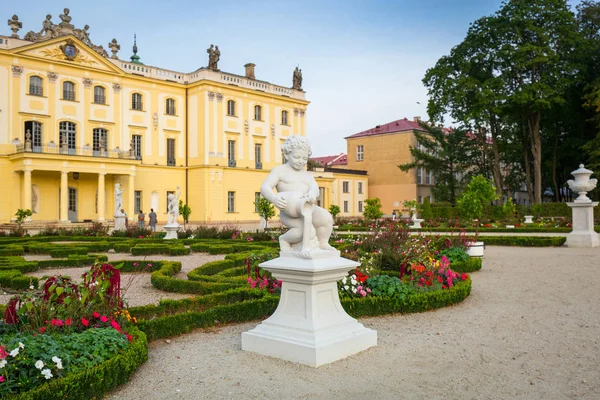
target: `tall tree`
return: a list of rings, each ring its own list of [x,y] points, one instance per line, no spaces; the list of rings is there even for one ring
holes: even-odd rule
[[[467,173],[471,165],[472,158],[477,151],[476,143],[462,130],[448,130],[421,122],[421,127],[427,132],[414,131],[418,146],[409,148],[414,161],[397,166],[404,172],[418,168],[423,168],[433,174],[435,183],[433,193],[436,201],[448,201],[454,206],[460,186],[458,178]]]

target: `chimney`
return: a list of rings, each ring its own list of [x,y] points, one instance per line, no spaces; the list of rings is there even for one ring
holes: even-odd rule
[[[414,116],[413,119],[414,122],[419,123],[421,121],[421,117],[419,116]]]
[[[251,63],[248,63],[244,65],[245,69],[245,77],[249,79],[255,79],[255,64]]]

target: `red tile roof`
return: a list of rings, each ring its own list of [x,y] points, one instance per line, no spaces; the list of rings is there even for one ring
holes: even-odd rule
[[[346,139],[351,138],[368,136],[384,134],[405,131],[410,131],[415,130],[424,131],[424,129],[415,121],[406,118],[398,120],[382,125],[378,125],[375,127],[352,135],[345,138]]]
[[[342,153],[338,155],[318,157],[313,157],[310,159],[314,161],[314,162],[318,163],[324,167],[325,166],[347,165],[347,155],[344,153]]]

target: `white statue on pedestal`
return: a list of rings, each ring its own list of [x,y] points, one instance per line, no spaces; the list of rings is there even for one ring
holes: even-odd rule
[[[177,186],[177,194],[170,193],[168,196],[168,207],[167,224],[177,224],[179,213],[179,199],[181,192],[180,188],[181,187]]]
[[[296,135],[288,138],[281,147],[287,162],[280,166],[274,168],[267,177],[261,187],[261,194],[279,209],[281,222],[290,229],[279,238],[281,252],[294,251],[294,255],[310,259],[312,253],[323,251],[337,251],[328,243],[333,229],[333,218],[328,211],[314,204],[319,194],[319,188],[313,176],[305,170],[311,151],[307,138]],[[277,194],[272,190],[277,188]]]
[[[114,186],[114,215],[116,216],[120,216],[124,215],[122,211],[123,207],[123,201],[122,194],[124,193],[124,189],[121,189],[120,183],[116,183]]]

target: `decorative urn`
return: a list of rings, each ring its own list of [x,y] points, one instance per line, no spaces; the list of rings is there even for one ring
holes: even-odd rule
[[[592,201],[586,196],[587,192],[591,191],[596,187],[597,183],[597,179],[590,179],[591,174],[593,174],[593,171],[584,168],[584,164],[580,164],[578,169],[570,173],[575,177],[575,180],[570,180],[567,182],[571,190],[578,193],[580,195],[573,202],[580,203],[587,203]]]

